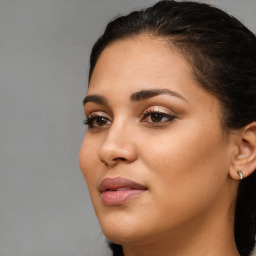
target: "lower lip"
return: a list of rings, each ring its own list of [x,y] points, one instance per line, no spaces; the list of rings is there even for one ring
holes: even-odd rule
[[[137,197],[147,190],[131,189],[127,189],[129,190],[110,191],[106,191],[101,193],[101,197],[104,204],[108,206],[111,206],[120,205],[124,203],[133,198]]]

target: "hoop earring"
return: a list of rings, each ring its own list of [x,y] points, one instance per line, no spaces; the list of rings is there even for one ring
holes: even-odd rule
[[[239,174],[240,180],[243,180],[244,176],[243,178],[243,172],[239,170],[240,171],[237,171],[238,176]]]

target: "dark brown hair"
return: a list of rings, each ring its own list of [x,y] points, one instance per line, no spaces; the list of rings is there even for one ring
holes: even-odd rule
[[[215,96],[222,105],[222,119],[223,129],[227,131],[239,129],[256,120],[256,36],[236,19],[219,9],[203,3],[168,1],[164,0],[157,3],[149,8],[133,12],[126,16],[119,17],[109,23],[103,34],[97,41],[93,47],[90,61],[89,82],[97,61],[103,50],[112,42],[121,39],[130,38],[143,33],[147,33],[157,37],[164,38],[178,49],[189,62],[193,70],[195,78],[204,89]],[[240,183],[238,191],[235,214],[235,238],[237,247],[241,256],[248,256],[253,249],[255,244],[256,222],[256,171]],[[114,256],[123,255],[122,246],[110,243]]]

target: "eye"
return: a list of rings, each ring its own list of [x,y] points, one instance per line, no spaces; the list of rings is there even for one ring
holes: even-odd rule
[[[175,119],[176,117],[172,115],[162,112],[158,111],[154,111],[150,110],[144,113],[143,112],[143,117],[141,121],[155,124],[160,123],[164,123],[169,122]]]
[[[91,116],[85,119],[84,123],[87,127],[88,125],[88,129],[98,128],[100,127],[104,127],[110,124],[112,122],[106,117],[98,115],[93,115],[95,116]]]

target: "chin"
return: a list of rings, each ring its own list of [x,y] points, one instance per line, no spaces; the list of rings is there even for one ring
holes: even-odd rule
[[[142,222],[140,217],[132,216],[128,214],[123,212],[120,212],[113,214],[113,212],[108,214],[104,214],[103,217],[99,215],[99,219],[101,227],[101,228],[105,236],[112,242],[123,245],[126,244],[130,244],[137,243],[142,240],[146,236],[146,229],[148,229],[148,223],[145,225],[143,225],[143,220]]]
[[[147,244],[151,239],[145,234],[146,233],[142,234],[139,229],[140,228],[142,227],[138,227],[133,230],[129,229],[131,228],[125,229],[127,228],[119,229],[111,229],[113,230],[102,229],[104,234],[107,238],[110,241],[117,244],[122,245],[140,245]]]
[[[106,229],[102,229],[103,232],[107,239],[112,242],[118,244],[122,245],[127,244],[131,244],[135,243],[139,240],[138,233],[136,232],[130,232],[130,230],[125,229],[119,230],[121,229],[111,229],[113,230]]]
[[[127,212],[123,209],[120,211],[111,212],[102,214],[99,218],[100,223],[102,231],[108,240],[114,243],[121,245],[146,246],[144,245],[150,244],[157,240],[161,234],[166,228],[162,226],[158,226],[159,223],[154,221],[158,219],[157,216],[154,216],[154,213],[147,215],[148,211],[144,212],[135,212],[129,211]]]

